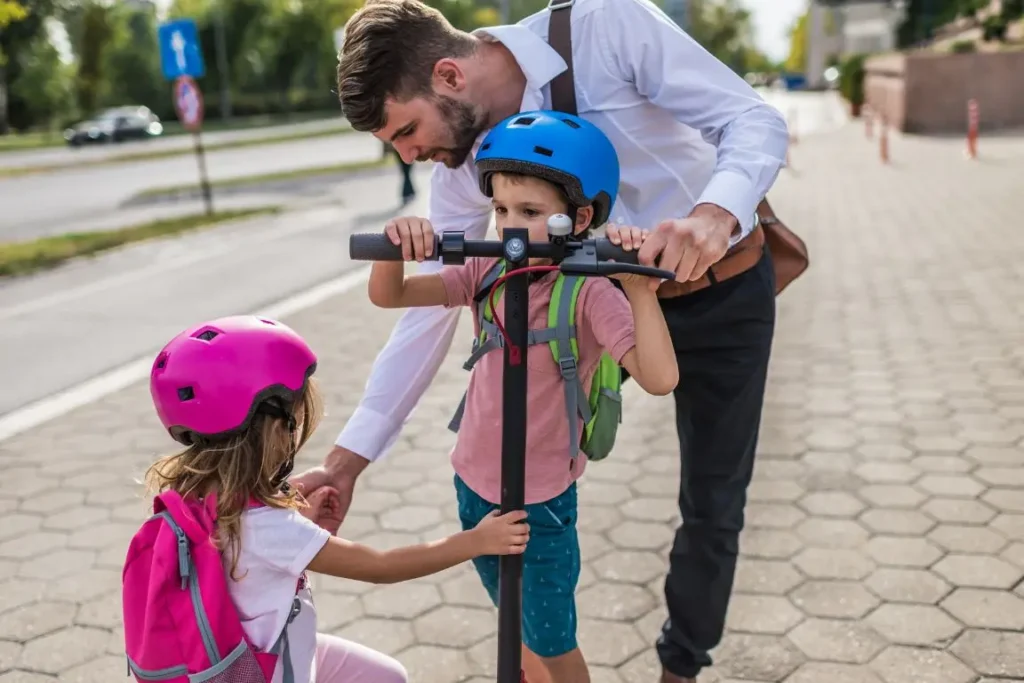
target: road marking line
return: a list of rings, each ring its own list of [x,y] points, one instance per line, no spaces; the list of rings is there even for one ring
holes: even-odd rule
[[[0,417],[0,442],[65,414],[77,408],[100,399],[147,377],[153,361],[153,354],[148,354],[98,376],[9,413]],[[285,318],[352,289],[367,281],[370,270],[369,266],[362,266],[258,310],[254,314],[277,319]]]

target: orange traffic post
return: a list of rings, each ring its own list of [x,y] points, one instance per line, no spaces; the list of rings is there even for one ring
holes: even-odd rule
[[[967,142],[966,155],[968,159],[977,159],[977,146],[979,119],[979,110],[977,102],[973,97],[968,102],[967,111],[968,109],[968,119]]]
[[[880,129],[879,146],[880,158],[883,164],[888,164],[890,159],[889,153],[888,132],[888,123],[884,114],[880,119]]]

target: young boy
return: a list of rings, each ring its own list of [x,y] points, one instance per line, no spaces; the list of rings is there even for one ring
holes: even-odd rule
[[[530,683],[586,683],[590,676],[577,644],[574,594],[580,570],[575,481],[582,475],[587,459],[584,453],[566,454],[569,429],[561,373],[547,344],[527,347],[529,405],[526,462],[526,508],[532,537],[524,556],[523,593],[524,670]],[[598,128],[580,118],[556,112],[527,112],[500,122],[485,138],[475,159],[483,193],[492,198],[498,234],[506,227],[528,228],[531,241],[547,241],[547,219],[556,213],[574,216],[576,238],[607,221],[618,189],[618,160],[613,145]],[[575,321],[579,348],[578,368],[587,394],[601,354],[607,351],[645,391],[659,396],[672,392],[679,378],[674,349],[655,293],[643,276],[621,275],[622,292],[605,278],[586,278],[578,298]],[[503,353],[486,353],[473,367],[457,441],[451,454],[461,522],[468,529],[499,506],[501,476],[500,453]],[[369,296],[380,307],[471,306],[483,279],[495,264],[496,259],[468,259],[464,266],[446,266],[438,273],[405,276],[402,262],[374,262],[369,282]],[[427,219],[410,217],[391,220],[384,230],[394,244],[402,246],[405,260],[431,255],[434,233]],[[548,328],[548,310],[557,273],[531,279],[529,329]],[[486,556],[474,564],[492,600],[497,604],[498,557]],[[644,234],[640,229],[607,227],[609,235],[621,239],[624,249],[639,248]],[[503,317],[503,301],[497,300],[497,317]]]

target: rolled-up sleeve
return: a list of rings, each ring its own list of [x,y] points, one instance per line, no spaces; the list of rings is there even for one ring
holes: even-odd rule
[[[458,321],[459,310],[437,306],[409,309],[397,323],[387,343],[377,356],[366,384],[362,400],[336,440],[336,444],[372,461],[377,460],[390,448],[421,397],[435,376],[449,349]],[[429,210],[428,217],[436,232],[464,231],[469,239],[483,239],[487,231],[491,213],[490,203],[477,189],[474,164],[468,163],[457,169],[448,169],[439,164],[435,166],[431,179]],[[425,261],[420,266],[420,272],[436,272],[442,267],[438,261]]]
[[[670,113],[680,122],[699,131],[704,139],[717,147],[717,164],[713,175],[696,203],[717,204],[737,218],[743,234],[734,237],[734,243],[753,230],[755,209],[772,185],[785,162],[789,136],[785,118],[738,75],[683,31],[649,0],[612,0],[604,3],[602,10],[606,15],[600,23],[606,47],[598,53],[603,55],[608,69],[613,75],[634,84],[639,93]]]

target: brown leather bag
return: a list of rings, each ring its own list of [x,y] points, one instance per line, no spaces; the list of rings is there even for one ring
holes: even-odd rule
[[[808,251],[804,242],[783,223],[777,217],[765,197],[757,207],[757,212],[765,234],[765,240],[772,257],[776,280],[776,295],[806,270],[809,264]],[[548,42],[564,60],[568,68],[552,80],[551,85],[552,106],[556,110],[576,115],[577,109],[574,82],[571,43],[571,15],[572,3],[563,3],[550,10]]]
[[[789,229],[776,215],[765,197],[757,207],[757,212],[765,234],[765,241],[772,258],[776,282],[776,296],[809,267],[809,255],[804,241]]]

